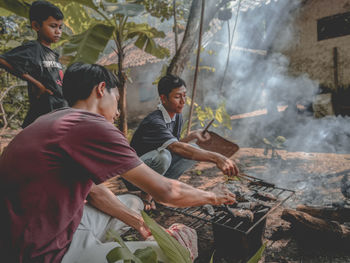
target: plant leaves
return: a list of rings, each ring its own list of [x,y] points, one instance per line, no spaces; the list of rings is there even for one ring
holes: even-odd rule
[[[169,260],[170,263],[192,263],[189,251],[180,244],[176,239],[171,236],[152,219],[143,211],[141,211],[144,220],[147,225],[151,231],[153,236],[164,253]]]
[[[126,23],[127,33],[127,38],[130,39],[137,37],[137,38],[134,44],[135,46],[156,57],[162,59],[166,57],[170,56],[170,51],[166,48],[159,45],[153,40],[156,38],[165,38],[165,33],[154,28],[149,26],[149,25],[144,23],[140,24],[137,24],[133,22]]]
[[[212,255],[209,263],[213,263],[215,251],[214,251]]]
[[[247,263],[258,263],[261,258],[264,251],[266,247],[266,243],[265,242],[255,254]]]
[[[140,259],[142,263],[157,263],[157,255],[155,251],[151,247],[147,247],[143,249],[137,249],[134,253],[135,256]]]
[[[142,261],[135,256],[128,248],[119,247],[115,247],[117,248],[112,249],[106,256],[108,263],[113,263],[119,260],[132,260],[136,262],[137,263],[142,263]]]
[[[15,14],[23,17],[28,18],[28,17],[30,6],[31,5],[22,1],[16,0],[0,0],[0,7]]]
[[[103,2],[104,10],[108,12],[113,14],[117,14],[125,16],[132,17],[137,16],[142,14],[145,10],[144,6],[138,4],[130,3],[111,3]]]
[[[104,49],[112,35],[114,27],[99,23],[92,26],[89,29],[82,33],[71,37],[69,42],[64,45],[63,51],[63,55],[72,55],[74,58],[72,63],[79,61],[87,63],[95,63],[99,55]]]

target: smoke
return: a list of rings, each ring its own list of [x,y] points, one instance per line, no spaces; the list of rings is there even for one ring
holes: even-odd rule
[[[267,109],[267,114],[244,119],[232,120],[233,130],[230,136],[241,146],[265,146],[262,139],[266,138],[273,141],[278,135],[286,138],[285,147],[291,151],[303,150],[309,152],[349,152],[350,124],[348,117],[329,117],[321,119],[314,119],[312,111],[312,103],[318,91],[319,84],[317,80],[310,79],[306,72],[295,76],[290,73],[290,59],[282,53],[292,48],[298,41],[297,30],[295,23],[299,13],[300,1],[260,1],[260,6],[251,9],[247,5],[250,1],[241,0],[241,4],[235,32],[233,32],[235,17],[240,1],[234,1],[233,12],[233,17],[230,21],[230,35],[234,34],[233,45],[230,55],[230,60],[222,87],[219,85],[224,75],[228,50],[228,34],[227,25],[225,21],[219,34],[214,37],[218,40],[213,43],[218,46],[216,56],[205,57],[204,62],[215,66],[217,77],[207,78],[201,81],[202,86],[207,87],[203,105],[215,106],[222,101],[226,101],[228,113],[232,115],[245,113],[263,109]],[[278,106],[289,106],[283,111],[278,111]]]

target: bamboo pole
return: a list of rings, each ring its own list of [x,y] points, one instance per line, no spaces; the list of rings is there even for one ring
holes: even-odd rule
[[[202,35],[203,25],[204,16],[205,4],[205,0],[202,0],[201,16],[200,23],[199,38],[198,43],[197,54],[195,71],[193,85],[192,96],[190,109],[189,116],[189,120],[187,130],[187,136],[190,132],[192,123],[192,119],[194,104],[194,100],[196,93],[196,87],[198,72],[200,56],[201,46]]]

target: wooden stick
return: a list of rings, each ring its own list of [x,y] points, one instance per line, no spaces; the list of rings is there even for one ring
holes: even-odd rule
[[[207,131],[208,129],[214,121],[216,119],[213,118],[205,127],[203,131],[202,130],[202,135],[204,135]]]

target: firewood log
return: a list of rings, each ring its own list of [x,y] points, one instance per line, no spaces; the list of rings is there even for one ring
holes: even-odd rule
[[[298,205],[296,209],[298,210],[296,211],[301,211],[307,213],[312,216],[328,220],[333,220],[337,221],[341,223],[346,222],[350,222],[350,208],[346,207],[328,207],[316,206]]]
[[[295,226],[302,232],[304,230],[310,230],[326,239],[329,238],[333,240],[334,238],[341,240],[350,238],[350,230],[347,226],[342,225],[335,221],[328,221],[318,218],[312,216],[304,212],[289,209],[285,209],[282,214],[282,219],[292,223]]]

